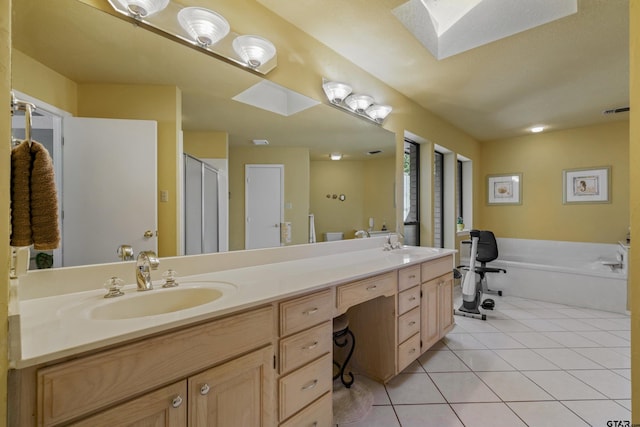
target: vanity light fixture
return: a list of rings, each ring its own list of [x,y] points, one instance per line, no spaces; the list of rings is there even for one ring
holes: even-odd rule
[[[352,90],[351,86],[344,83],[338,82],[328,81],[323,83],[323,89],[329,101],[333,104],[340,104],[345,98],[351,94]]]
[[[365,94],[353,94],[351,86],[342,82],[323,80],[322,87],[331,105],[338,107],[358,116],[372,121],[378,124],[382,124],[385,119],[392,112],[392,107],[388,105],[377,104],[374,98]]]
[[[385,105],[374,104],[366,109],[365,113],[374,120],[379,123],[382,123],[384,120],[392,110],[392,107]]]
[[[544,126],[535,126],[529,129],[533,133],[539,133],[543,131],[545,129]]]
[[[251,68],[256,68],[272,59],[276,53],[276,48],[270,41],[261,37],[252,35],[243,35],[235,38],[232,44],[235,51],[244,62]]]
[[[364,111],[374,103],[374,99],[368,95],[353,94],[348,96],[345,100],[346,105],[357,113],[361,114],[366,112]]]
[[[229,23],[220,14],[208,9],[197,7],[185,7],[179,11],[177,18],[180,25],[199,45],[206,48],[216,43],[225,37],[229,33],[230,29]]]
[[[147,26],[153,28],[166,37],[176,39],[198,47],[204,52],[216,58],[237,66],[265,75],[277,66],[276,47],[267,39],[254,35],[243,35],[235,33],[231,30],[230,25],[224,17],[215,11],[201,7],[185,7],[173,0],[108,0],[110,5],[121,15],[129,19],[133,18],[142,27]]]
[[[330,154],[330,159],[335,161],[343,159],[342,158],[342,154],[338,152],[335,152]]]
[[[169,0],[109,0],[109,2],[116,10],[119,6],[125,9],[131,16],[137,19],[146,18],[156,13],[161,11],[167,7],[169,3]]]

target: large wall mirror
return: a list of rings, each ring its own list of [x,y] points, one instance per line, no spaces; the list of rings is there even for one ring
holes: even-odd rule
[[[78,0],[20,0],[13,3],[12,40],[12,86],[18,93],[40,100],[72,117],[152,121],[156,123],[156,166],[149,189],[155,195],[157,216],[157,249],[161,257],[184,254],[183,180],[183,155],[217,161],[227,181],[227,224],[222,224],[228,237],[225,249],[236,250],[246,249],[245,221],[247,165],[284,165],[282,221],[292,224],[286,245],[309,242],[309,213],[314,214],[316,241],[322,241],[325,232],[342,232],[345,238],[352,238],[356,230],[369,228],[370,218],[375,230],[395,228],[395,135],[379,126],[332,107],[323,100],[310,100],[312,106],[294,114],[283,115],[234,100],[240,94],[258,84],[270,86],[263,78],[106,12],[108,1],[93,1],[97,8]],[[132,156],[120,154],[110,157],[107,177],[99,182],[89,179],[92,170],[85,170],[77,180],[91,186],[78,203],[88,206],[101,199],[110,200],[109,192],[132,166],[122,166],[117,159]],[[109,216],[118,224],[126,223],[146,209],[120,201]],[[73,186],[63,180],[60,191],[73,198]],[[84,139],[98,141],[103,131],[85,133]],[[342,152],[343,161],[331,161],[328,155],[333,152]],[[268,145],[255,145],[252,140],[268,140]],[[125,196],[134,203],[139,195],[132,193]],[[112,259],[104,261],[118,262],[115,243]],[[145,249],[142,243],[134,246],[134,252]],[[65,213],[63,235],[70,217]],[[97,154],[104,164],[106,154]],[[89,220],[74,217],[74,223]],[[111,225],[100,227],[109,233]]]

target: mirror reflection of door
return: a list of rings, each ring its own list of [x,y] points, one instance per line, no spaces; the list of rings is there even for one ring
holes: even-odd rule
[[[220,243],[220,235],[219,178],[219,171],[197,158],[184,154],[184,178],[185,254],[189,255],[218,252],[222,250]]]
[[[284,221],[283,211],[284,207],[284,165],[266,164],[261,165],[256,164],[252,165],[245,165],[245,249],[254,249],[281,246],[280,224]]]
[[[136,254],[143,250],[157,251],[157,190],[156,186],[157,152],[157,122],[145,120],[101,119],[72,117],[64,119],[63,130],[65,139],[63,151],[63,221],[64,229],[62,240],[64,266],[83,265],[118,261],[117,248],[123,244],[131,245]]]

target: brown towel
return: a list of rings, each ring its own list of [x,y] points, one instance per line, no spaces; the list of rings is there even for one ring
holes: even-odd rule
[[[24,141],[17,146],[13,148],[11,154],[11,221],[12,231],[10,241],[10,245],[16,247],[29,246],[33,243],[32,238],[30,212],[30,187],[31,165],[31,155],[28,141]]]
[[[36,141],[32,141],[31,148],[32,167],[30,183],[31,227],[34,249],[39,250],[49,250],[57,248],[60,242],[60,235],[58,225],[58,215],[57,194],[53,164],[50,156],[46,148]]]
[[[36,250],[48,250],[58,248],[60,240],[60,235],[58,225],[57,193],[53,166],[51,158],[47,150],[40,143],[32,141],[30,148],[28,141],[24,141],[12,150],[11,167],[11,217],[12,230],[10,244],[17,247],[33,245]]]

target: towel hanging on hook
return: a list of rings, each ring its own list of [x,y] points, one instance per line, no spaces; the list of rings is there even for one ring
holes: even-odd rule
[[[31,135],[32,131],[32,119],[33,113],[36,109],[36,106],[32,103],[25,101],[20,100],[16,98],[14,93],[11,91],[11,113],[13,117],[15,111],[25,111],[25,139],[31,148],[32,143],[32,139]],[[11,144],[13,148],[13,138]]]

